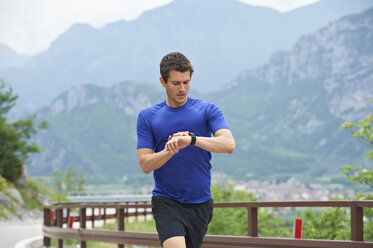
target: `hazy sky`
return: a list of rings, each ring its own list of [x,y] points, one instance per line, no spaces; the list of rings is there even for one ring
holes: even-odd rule
[[[88,23],[97,28],[102,27],[106,24],[117,21],[121,19],[128,20],[136,19],[142,13],[147,10],[170,3],[173,0],[0,0],[0,43],[5,44],[20,53],[35,54],[48,48],[52,41],[69,28],[73,23]],[[287,11],[309,4],[319,1],[320,0],[239,0],[245,3],[270,7],[282,12]]]

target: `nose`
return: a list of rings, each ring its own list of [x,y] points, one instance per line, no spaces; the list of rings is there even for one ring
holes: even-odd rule
[[[182,83],[180,87],[180,91],[184,91],[185,89],[185,85]]]

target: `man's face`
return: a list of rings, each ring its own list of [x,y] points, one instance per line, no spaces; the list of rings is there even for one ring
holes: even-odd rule
[[[162,85],[166,90],[167,95],[167,99],[166,102],[168,106],[173,107],[179,107],[183,105],[187,100],[187,95],[189,90],[190,84],[190,71],[182,72],[174,70],[169,71],[169,77],[166,84],[161,76],[160,80],[162,84]]]

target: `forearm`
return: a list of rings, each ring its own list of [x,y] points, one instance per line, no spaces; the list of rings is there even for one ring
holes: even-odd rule
[[[218,137],[197,137],[196,140],[195,146],[199,147],[207,151],[217,153],[233,153],[235,149],[235,142],[233,138],[234,137],[230,137],[220,136]]]
[[[161,167],[175,154],[170,151],[164,150],[162,150],[161,152],[143,155],[139,160],[139,164],[142,171],[147,174],[154,170],[155,170]]]

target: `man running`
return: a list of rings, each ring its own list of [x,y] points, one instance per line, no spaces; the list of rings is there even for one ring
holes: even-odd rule
[[[219,107],[212,103],[188,97],[193,68],[187,57],[175,51],[164,56],[160,64],[160,81],[166,92],[166,100],[144,109],[139,113],[137,121],[137,133],[138,141],[137,148],[139,165],[144,174],[153,171],[155,183],[152,200],[152,209],[160,242],[164,248],[195,248],[200,247],[212,217],[213,207],[213,202],[211,198],[211,152],[220,153],[233,153],[235,146],[235,142],[231,132]]]

